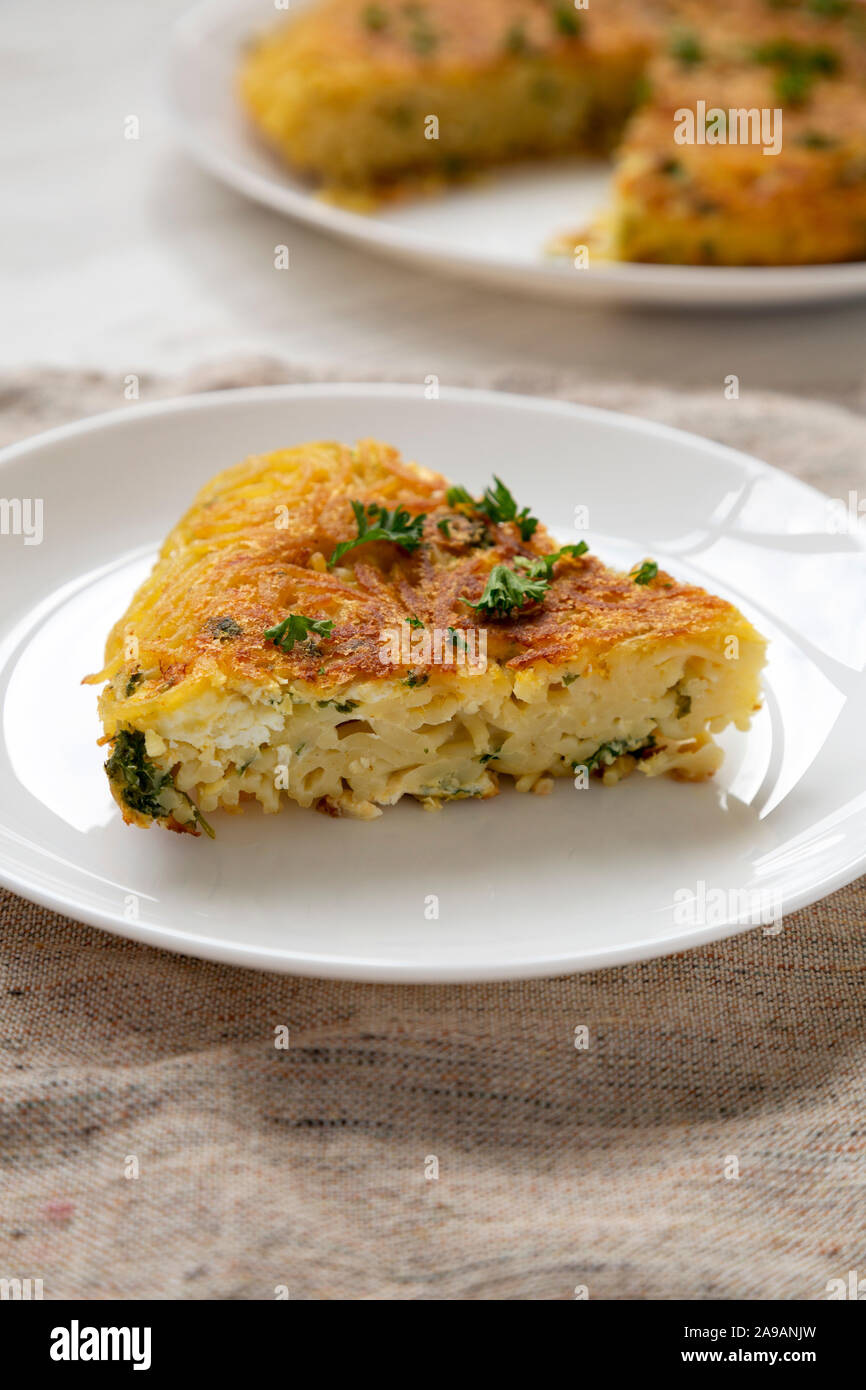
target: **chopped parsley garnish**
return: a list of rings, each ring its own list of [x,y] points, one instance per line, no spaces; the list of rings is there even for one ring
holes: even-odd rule
[[[808,98],[815,75],[803,68],[787,68],[780,71],[774,79],[774,91],[776,99],[781,103],[793,106],[803,105]]]
[[[410,46],[421,56],[429,55],[437,46],[439,42],[439,38],[432,28],[427,8],[424,4],[416,3],[412,1],[403,5],[403,11],[411,23],[408,39]]]
[[[838,54],[834,50],[822,45],[812,46],[798,43],[785,39],[778,39],[759,45],[754,51],[755,62],[766,64],[772,64],[792,68],[798,67],[808,71],[828,75],[837,72],[840,66]]]
[[[468,654],[468,649],[465,640],[460,632],[452,626],[448,626],[447,630],[451,638],[452,645],[458,650]]]
[[[363,11],[363,22],[366,28],[374,32],[378,32],[384,30],[388,24],[388,14],[380,5],[374,4],[368,4]]]
[[[417,616],[413,615],[405,619],[411,629],[423,629],[426,625]]]
[[[578,557],[588,550],[587,542],[582,541],[562,547],[558,552],[532,558],[517,556],[514,564],[523,568],[523,574],[503,564],[495,565],[489,574],[485,588],[480,600],[475,604],[464,598],[460,601],[492,617],[506,617],[516,610],[543,599],[552,580],[554,564],[564,556]]]
[[[555,7],[553,16],[555,29],[561,34],[568,37],[573,37],[578,35],[580,31],[580,19],[573,9],[566,4],[559,4]]]
[[[634,105],[643,104],[649,101],[653,94],[653,84],[645,74],[640,74],[632,86]]]
[[[692,702],[691,696],[678,690],[676,692],[676,718],[681,719],[690,713]]]
[[[569,686],[580,678],[580,673],[567,673],[563,675],[562,679],[564,686]]]
[[[586,553],[589,548],[585,541],[567,545],[556,552],[531,559],[521,556],[516,557],[515,564],[527,570],[527,578],[533,579],[543,578],[549,581],[553,576],[553,565],[564,556],[577,558]]]
[[[463,487],[451,487],[445,496],[449,506],[456,508],[470,509],[481,513],[495,524],[514,522],[519,528],[522,540],[526,542],[532,537],[538,525],[538,519],[530,515],[529,507],[525,507],[519,511],[514,497],[501,479],[494,475],[494,486],[486,488],[481,500],[476,500]]]
[[[488,529],[488,519],[479,517],[471,518],[466,515],[466,503],[461,501],[459,510],[453,515],[440,518],[435,525],[449,542],[471,548],[489,548],[495,542]],[[468,502],[469,508],[477,510],[476,504],[469,497]],[[457,523],[457,532],[451,529]]]
[[[427,56],[434,51],[439,42],[438,36],[429,28],[419,26],[410,32],[409,39],[412,48],[421,56]]]
[[[630,571],[630,576],[636,584],[644,586],[647,585],[657,576],[659,567],[656,561],[650,560],[646,560],[639,566]]]
[[[159,797],[164,788],[173,784],[171,772],[163,772],[147,757],[145,749],[145,735],[142,731],[121,729],[116,736],[111,754],[104,767],[109,778],[119,789],[122,799],[130,809],[153,818],[163,817],[167,814],[160,802]]]
[[[221,641],[226,641],[235,639],[243,634],[243,629],[232,617],[223,615],[208,619],[207,626],[212,636]]]
[[[361,544],[373,541],[390,541],[411,553],[420,546],[426,513],[411,518],[408,512],[399,506],[391,513],[383,506],[373,503],[366,508],[360,501],[351,501],[358,529],[358,536],[350,541],[339,543],[328,562],[329,568],[334,566],[348,551]],[[371,525],[369,520],[375,518],[375,524]]]
[[[412,670],[409,675],[403,682],[408,688],[415,688],[425,685],[429,679],[428,673],[417,673]]]
[[[476,604],[464,598],[460,601],[490,617],[504,618],[528,604],[542,600],[548,588],[548,581],[520,574],[502,564],[496,564],[491,571],[481,597]]]
[[[453,486],[446,491],[446,500],[449,506],[454,508],[462,506],[474,509],[476,505],[473,499],[465,488],[458,486]]]
[[[287,653],[292,651],[295,645],[306,640],[310,633],[326,638],[330,637],[334,627],[333,620],[314,620],[298,614],[291,614],[276,626],[265,631],[264,636]]]
[[[778,39],[760,45],[751,53],[757,63],[779,67],[774,86],[777,99],[792,105],[802,105],[808,98],[814,80],[820,76],[828,76],[837,72],[840,66],[839,55],[827,46],[799,44],[787,39]]]
[[[131,673],[126,683],[125,692],[126,699],[130,697],[138,686],[143,680],[145,675],[139,670]]]
[[[837,143],[834,137],[812,130],[807,130],[797,137],[796,143],[804,148],[817,150],[833,148]]]
[[[322,708],[329,706],[333,706],[337,712],[344,713],[349,713],[358,707],[359,702],[354,700],[339,701],[334,698],[316,701],[317,707]]]
[[[538,525],[538,519],[531,516],[527,506],[518,512],[516,502],[508,487],[494,474],[494,486],[486,489],[477,508],[496,524],[512,521],[518,526],[523,542],[528,541],[534,533]]]
[[[506,52],[516,55],[525,53],[530,49],[524,26],[520,22],[512,24],[506,32],[504,40],[504,45]]]
[[[704,54],[699,39],[694,33],[684,31],[674,35],[670,48],[671,54],[682,66],[689,67],[696,65],[703,61]]]

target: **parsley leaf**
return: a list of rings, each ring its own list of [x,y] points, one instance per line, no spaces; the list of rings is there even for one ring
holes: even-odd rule
[[[629,574],[636,584],[644,586],[647,585],[657,576],[659,567],[656,561],[650,560],[645,560],[639,567],[635,567]]]
[[[581,19],[568,4],[560,4],[555,7],[553,18],[556,31],[564,36],[573,37],[579,35],[581,24]]]
[[[382,31],[388,26],[388,14],[379,4],[368,4],[364,10],[362,16],[365,27],[373,32]]]
[[[467,490],[459,486],[453,486],[447,490],[446,497],[446,501],[450,507],[455,508],[462,506],[475,509],[475,502]]]
[[[812,85],[817,77],[834,75],[840,68],[839,55],[828,46],[801,44],[784,38],[763,43],[752,51],[752,57],[757,63],[776,66],[775,93],[778,100],[795,106],[804,104],[811,94]]]
[[[516,557],[515,564],[523,569],[523,574],[503,564],[495,565],[490,573],[481,599],[475,604],[464,598],[462,602],[493,617],[507,617],[515,610],[543,599],[553,578],[553,567],[556,561],[567,555],[577,558],[589,549],[585,540],[574,544],[564,546],[559,551],[531,559],[522,556]]]
[[[485,613],[489,616],[503,618],[530,603],[542,600],[548,588],[549,580],[522,575],[499,563],[491,571],[480,600],[475,604],[465,598],[460,600],[477,611]]]
[[[118,789],[125,804],[138,813],[154,818],[165,817],[167,813],[160,801],[160,795],[164,788],[174,785],[171,771],[163,771],[147,757],[145,749],[145,736],[142,731],[133,729],[121,729],[115,738],[111,754],[104,767],[110,780]]]
[[[423,524],[426,518],[426,513],[410,518],[409,512],[398,506],[392,514],[383,506],[374,503],[365,509],[361,502],[352,500],[351,504],[358,528],[358,536],[352,540],[338,544],[328,562],[328,568],[333,567],[346,552],[363,543],[382,540],[392,542],[411,553],[421,544]],[[374,525],[370,525],[370,518],[377,518]]]
[[[589,548],[585,540],[577,543],[566,545],[556,552],[531,559],[522,556],[516,557],[515,564],[526,569],[528,579],[543,578],[549,581],[553,576],[553,566],[560,559],[565,556],[576,558],[587,552]]]
[[[683,67],[690,67],[702,62],[704,56],[701,44],[697,36],[689,31],[682,31],[674,34],[670,48],[671,54]]]
[[[310,632],[325,638],[330,637],[334,627],[333,620],[314,620],[298,614],[291,614],[278,625],[265,631],[264,636],[286,652],[291,652],[296,644],[305,640]]]
[[[494,523],[513,521],[518,525],[523,540],[528,542],[538,526],[538,519],[530,516],[528,506],[518,512],[516,502],[508,487],[494,474],[495,487],[486,489],[477,508],[488,516]]]
[[[530,515],[529,507],[525,507],[518,512],[517,504],[513,496],[501,479],[494,475],[494,486],[486,488],[481,500],[475,501],[465,488],[454,486],[447,491],[446,498],[449,506],[469,508],[480,512],[495,524],[512,521],[519,527],[522,540],[526,542],[532,537],[538,525],[538,519]]]
[[[524,26],[520,23],[513,23],[504,36],[504,45],[506,52],[516,55],[525,53],[530,49]]]

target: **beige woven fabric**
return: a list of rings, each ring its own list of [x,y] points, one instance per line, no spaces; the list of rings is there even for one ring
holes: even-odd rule
[[[160,953],[81,926],[0,892],[0,1100],[0,1277],[43,1278],[45,1298],[273,1298],[282,1287],[295,1299],[571,1299],[582,1285],[593,1299],[825,1298],[827,1281],[866,1267],[866,879],[785,922],[778,937],[755,930],[727,942],[656,962],[549,981],[466,987],[357,986],[259,974]],[[682,396],[628,387],[582,392],[572,383],[512,374],[496,383],[511,389],[539,389],[670,420],[754,451],[837,495],[866,486],[866,423],[841,407],[765,397]],[[44,372],[0,381],[3,440],[122,402],[123,381]],[[142,399],[192,388],[303,377],[272,363],[216,366],[183,383],[142,380]],[[273,1047],[278,1025],[291,1029],[288,1051]],[[575,1025],[588,1026],[589,1048],[574,1048]]]

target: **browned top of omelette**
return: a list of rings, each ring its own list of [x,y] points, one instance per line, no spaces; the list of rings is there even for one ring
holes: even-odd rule
[[[661,570],[644,584],[607,568],[591,554],[563,556],[552,564],[546,593],[503,618],[475,608],[496,565],[525,574],[518,561],[555,553],[559,547],[540,522],[527,539],[528,521],[493,519],[473,503],[448,502],[448,479],[402,460],[395,449],[370,439],[351,448],[335,443],[313,443],[248,459],[209,481],[166,541],[151,575],[109,637],[102,680],[126,671],[131,682],[123,691],[132,709],[193,677],[234,683],[300,679],[325,689],[359,678],[392,678],[380,657],[382,630],[411,620],[413,627],[465,629],[474,625],[486,628],[489,658],[520,668],[542,660],[556,664],[579,658],[585,663],[626,639],[642,638],[650,642],[697,635],[702,630],[751,631],[734,607],[696,587],[679,584]],[[351,503],[403,512],[419,537],[411,553],[393,541],[365,541],[328,566],[336,548],[360,534]],[[326,638],[312,633],[286,651],[264,636],[291,613],[335,625]],[[532,499],[517,498],[518,511]]]
[[[295,60],[305,54],[336,65],[363,61],[406,72],[443,66],[486,67],[500,59],[565,52],[579,45],[599,53],[648,44],[655,28],[654,17],[665,8],[656,0],[596,0],[584,10],[576,9],[572,0],[428,0],[373,0],[325,0],[293,17],[276,36],[285,35]]]

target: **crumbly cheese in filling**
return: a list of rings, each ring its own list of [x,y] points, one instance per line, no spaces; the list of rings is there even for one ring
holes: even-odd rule
[[[746,729],[753,710],[753,690],[761,653],[729,663],[719,652],[682,645],[669,654],[620,651],[596,670],[536,670],[515,673],[494,663],[484,673],[435,674],[413,690],[399,680],[360,681],[327,698],[297,682],[289,688],[206,691],[179,707],[156,715],[146,734],[146,755],[174,781],[163,790],[161,805],[183,825],[195,814],[182,792],[203,812],[237,808],[245,796],[255,798],[266,811],[277,811],[283,799],[367,818],[408,794],[434,806],[448,800],[496,795],[500,773],[513,778],[519,791],[532,791],[541,778],[571,776],[582,767],[610,784],[636,768],[649,776],[672,772],[688,779],[711,775],[721,759],[711,735],[731,722]]]

